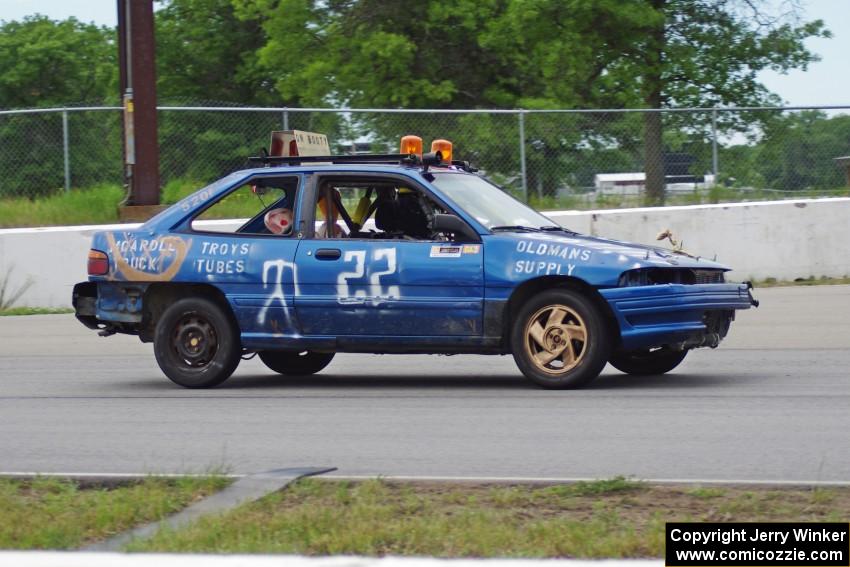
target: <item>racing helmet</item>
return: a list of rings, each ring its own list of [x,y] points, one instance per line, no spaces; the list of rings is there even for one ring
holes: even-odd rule
[[[264,215],[264,222],[267,229],[273,234],[289,235],[292,230],[292,212],[289,208],[278,208],[271,209]]]

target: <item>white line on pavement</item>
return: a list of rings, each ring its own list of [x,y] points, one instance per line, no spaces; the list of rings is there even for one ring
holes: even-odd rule
[[[378,479],[402,481],[468,482],[549,484],[560,483],[592,482],[602,480],[610,477],[536,477],[514,476],[451,476],[429,475],[384,475],[378,474],[362,475],[330,474],[319,478],[333,480],[357,480]],[[795,480],[711,479],[697,478],[691,479],[626,477],[627,480],[655,484],[696,484],[729,485],[793,486],[832,486],[839,487],[850,486],[850,480],[834,481],[812,480]],[[59,477],[84,480],[139,480],[150,477],[165,478],[178,478],[207,477],[212,473],[107,473],[85,472],[52,472],[48,473],[8,471],[0,471],[0,478],[16,478]],[[237,479],[249,476],[248,474],[223,474],[215,476]]]

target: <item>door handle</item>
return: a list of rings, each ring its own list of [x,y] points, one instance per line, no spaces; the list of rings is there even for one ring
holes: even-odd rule
[[[322,248],[317,250],[315,254],[316,259],[321,260],[338,260],[341,256],[341,250],[335,249]]]

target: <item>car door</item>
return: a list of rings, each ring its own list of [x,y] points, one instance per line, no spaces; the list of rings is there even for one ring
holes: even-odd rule
[[[256,176],[241,183],[193,219],[190,224],[191,244],[186,264],[191,266],[192,280],[212,284],[222,291],[232,307],[244,339],[257,339],[265,337],[298,337],[301,333],[294,311],[294,298],[298,290],[295,257],[299,241],[291,225],[302,184],[300,176],[294,175]],[[277,230],[280,230],[280,221],[274,213],[285,210],[289,230],[277,234],[271,233],[272,219],[277,220]],[[234,216],[246,215],[249,219],[234,220]]]
[[[295,300],[295,309],[305,335],[340,336],[455,337],[481,336],[482,332],[483,288],[483,252],[480,244],[464,244],[424,238],[394,237],[376,229],[337,238],[334,230],[324,231],[330,238],[319,238],[314,234],[302,240],[296,254],[295,263],[298,267],[298,294]],[[330,181],[343,190],[358,183],[364,188],[372,183],[386,187],[396,184],[426,194],[423,189],[408,179],[362,176],[355,180],[332,177],[320,178],[317,188]]]

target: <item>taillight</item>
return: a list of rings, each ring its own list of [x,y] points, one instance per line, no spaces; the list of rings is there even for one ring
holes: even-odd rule
[[[88,275],[106,275],[109,270],[109,263],[107,254],[98,250],[93,249],[89,251],[88,258]]]

